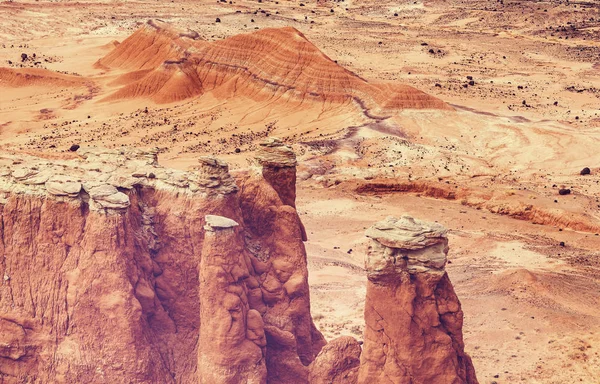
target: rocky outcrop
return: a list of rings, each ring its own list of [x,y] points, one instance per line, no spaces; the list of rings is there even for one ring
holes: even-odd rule
[[[301,103],[304,111],[309,104],[325,104],[327,109],[335,106],[348,105],[369,117],[376,119],[385,118],[396,111],[404,109],[430,109],[453,110],[448,104],[419,90],[403,84],[370,82],[334,62],[309,41],[301,32],[291,27],[277,28],[263,28],[252,33],[235,35],[222,40],[210,41],[200,39],[197,33],[190,31],[178,31],[164,22],[150,20],[96,63],[101,69],[116,68],[129,72],[119,77],[117,82],[121,87],[106,99],[110,100],[141,97],[151,99],[157,103],[169,103],[194,97],[210,92],[215,97],[223,100],[238,96],[258,102],[268,101],[272,109],[282,102]]]
[[[462,334],[463,314],[460,304],[444,268],[448,249],[446,231],[441,225],[428,223],[405,216],[400,219],[388,218],[368,229],[366,235],[371,238],[366,261],[368,280],[365,308],[365,323],[364,343],[359,372],[358,383],[478,383],[471,360],[465,353]]]
[[[260,144],[256,156],[258,162],[262,168],[262,175],[267,182],[275,189],[284,204],[295,207],[296,193],[296,167],[297,163],[295,154],[291,148],[283,143],[277,138],[269,138]]]
[[[201,158],[196,170],[189,172],[167,169],[157,165],[157,151],[82,149],[54,160],[16,153],[0,154],[0,295],[0,374],[3,382],[55,382],[168,383],[307,382],[308,367],[325,342],[311,320],[302,224],[293,206],[285,203],[258,170],[241,174],[236,181],[229,173],[226,164],[214,158]]]
[[[463,351],[461,307],[445,271],[447,244],[445,228],[406,217],[382,221],[366,231],[371,243],[367,257],[368,284],[365,311],[366,325],[362,355],[359,342],[349,337],[340,337],[327,345],[311,319],[304,229],[295,207],[295,156],[289,147],[270,138],[257,153],[259,167],[230,175],[227,165],[216,158],[202,157],[194,171],[186,172],[162,168],[157,161],[157,151],[84,149],[53,160],[18,153],[0,154],[0,378],[3,383],[89,382],[94,383],[359,383],[477,383],[470,359]]]
[[[352,337],[346,336],[342,336],[331,341],[323,348],[310,367],[309,382],[312,384],[349,384],[357,382],[360,363],[361,345]]]
[[[236,230],[239,224],[230,219],[218,216],[207,215],[205,227],[206,231],[202,251],[203,256],[200,263],[200,333],[198,343],[198,364],[199,382],[208,384],[217,383],[266,383],[265,349],[266,343],[263,320],[260,313],[255,309],[251,309],[248,303],[246,281],[250,276],[248,268],[250,261],[244,247],[243,240]]]
[[[267,341],[266,355],[267,361],[268,381],[272,383],[299,383],[306,382],[308,377],[308,367],[325,344],[325,340],[315,327],[310,314],[310,301],[306,253],[303,242],[306,236],[303,226],[294,207],[294,202],[289,200],[290,196],[295,196],[295,184],[285,179],[285,175],[295,178],[295,156],[285,158],[280,164],[274,161],[277,157],[265,157],[259,152],[259,162],[271,168],[265,173],[272,178],[264,178],[265,167],[248,171],[237,178],[243,218],[247,230],[245,239],[248,250],[253,254],[252,262],[254,277],[249,279],[251,307],[257,309],[263,316]],[[275,151],[280,153],[292,151],[282,145],[277,145]]]

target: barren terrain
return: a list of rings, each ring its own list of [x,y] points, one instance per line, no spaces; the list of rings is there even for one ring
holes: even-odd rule
[[[360,338],[366,281],[363,269],[364,229],[387,216],[406,214],[445,225],[450,231],[449,273],[465,312],[465,343],[481,383],[596,383],[600,374],[600,200],[600,5],[594,2],[467,1],[239,1],[179,1],[17,1],[0,3],[0,148],[63,155],[72,145],[158,147],[160,164],[188,170],[201,155],[214,154],[229,162],[233,171],[248,167],[246,160],[265,136],[279,136],[299,153],[298,210],[306,228],[313,316],[316,324],[328,340],[342,333]],[[183,44],[212,65],[231,63],[245,53],[265,75],[250,85],[243,68],[209,75],[198,84],[179,60]],[[187,37],[165,38],[164,51],[130,52],[124,66],[115,54],[128,38],[151,20],[169,30],[198,32]],[[295,94],[277,93],[283,84]],[[343,99],[348,92],[355,97],[351,102]],[[570,189],[570,194],[559,195],[559,189]],[[146,59],[161,56],[156,64]],[[579,173],[589,166],[590,175]]]

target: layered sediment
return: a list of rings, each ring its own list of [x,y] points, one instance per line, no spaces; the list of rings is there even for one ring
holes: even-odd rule
[[[98,67],[126,71],[114,83],[123,86],[110,96],[109,100],[140,97],[151,99],[158,103],[170,103],[211,92],[214,97],[225,99],[240,96],[257,101],[304,103],[317,103],[323,108],[330,108],[334,105],[349,105],[362,111],[366,116],[376,119],[389,117],[390,113],[407,108],[452,110],[450,106],[436,98],[407,85],[369,82],[339,65],[324,54],[299,31],[291,27],[262,29],[253,33],[237,35],[213,42],[200,39],[197,33],[190,31],[178,31],[165,23],[152,20],[134,33],[96,63]]]

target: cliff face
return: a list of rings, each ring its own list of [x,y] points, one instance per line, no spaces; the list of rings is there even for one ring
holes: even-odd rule
[[[266,382],[294,374],[297,382],[307,381],[308,366],[325,342],[311,321],[302,226],[293,205],[284,204],[277,191],[256,171],[246,172],[236,181],[228,174],[227,165],[213,158],[202,158],[196,172],[186,172],[164,169],[156,163],[156,153],[131,150],[82,150],[70,160],[50,160],[24,155],[0,155],[0,277],[0,372],[3,382],[133,382]],[[283,191],[284,196],[295,196],[295,192]]]
[[[257,159],[262,168],[248,170],[231,177],[226,164],[212,157],[201,157],[195,171],[185,172],[160,168],[154,151],[85,149],[58,161],[24,155],[0,154],[0,382],[5,383],[307,383],[477,383],[470,358],[463,352],[461,307],[445,271],[447,241],[444,228],[407,217],[382,221],[366,231],[371,240],[366,266],[368,277],[364,345],[349,337],[338,338],[327,345],[311,319],[304,228],[294,207],[296,162],[294,152],[274,138],[269,140],[258,150]]]
[[[441,225],[426,223],[407,216],[400,219],[389,218],[376,224],[365,233],[371,240],[366,260],[368,281],[365,308],[365,323],[364,344],[359,372],[358,383],[477,383],[471,359],[465,354],[462,335],[463,313],[458,299],[444,269],[448,247],[446,231]]]

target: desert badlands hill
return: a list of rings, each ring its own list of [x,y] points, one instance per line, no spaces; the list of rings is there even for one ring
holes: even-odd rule
[[[460,1],[218,1],[126,2],[14,1],[0,3],[0,261],[0,382],[387,382],[413,382],[552,383],[597,383],[600,376],[600,262],[600,10],[596,2]]]

